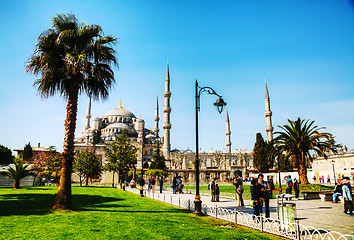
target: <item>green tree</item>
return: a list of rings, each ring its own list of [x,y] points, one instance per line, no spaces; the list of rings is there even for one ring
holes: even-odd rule
[[[86,150],[78,152],[76,152],[74,160],[74,171],[78,172],[78,173],[80,177],[80,187],[81,185],[81,176],[85,176],[85,184],[87,187],[89,179],[92,179],[100,177],[102,172],[102,163],[99,157],[95,152],[94,149],[86,149]]]
[[[33,157],[33,150],[31,146],[30,142],[24,146],[23,156],[23,160],[27,162],[31,162]]]
[[[47,98],[58,93],[67,100],[66,111],[65,130],[63,152],[63,157],[61,165],[60,181],[56,198],[54,209],[73,209],[71,193],[71,182],[72,166],[74,155],[74,135],[76,126],[78,99],[79,94],[84,92],[97,100],[107,98],[111,87],[114,82],[114,74],[111,68],[112,64],[117,65],[115,51],[111,46],[117,43],[117,38],[109,36],[103,36],[102,28],[98,25],[87,25],[83,23],[79,23],[74,14],[62,15],[52,17],[53,27],[45,31],[38,37],[36,49],[27,64],[27,72],[42,76],[34,83],[42,97]]]
[[[105,165],[105,169],[114,173],[118,173],[120,177],[120,183],[122,186],[123,175],[125,180],[125,178],[129,170],[136,172],[135,164],[137,163],[137,149],[129,142],[129,138],[123,130],[120,136],[115,135],[115,139],[112,143],[107,143],[105,149],[107,164]]]
[[[325,129],[325,127],[319,127],[314,125],[314,121],[304,120],[299,118],[295,121],[288,120],[288,124],[282,126],[278,126],[284,131],[280,132],[275,132],[275,135],[277,135],[274,140],[275,144],[278,149],[279,153],[284,153],[286,158],[290,158],[290,162],[292,163],[293,167],[298,169],[299,178],[302,184],[308,184],[307,171],[308,161],[312,161],[312,157],[311,153],[315,152],[319,156],[327,157],[326,152],[332,152],[336,153],[336,147],[333,135],[325,132],[321,133],[320,130]]]
[[[12,151],[8,148],[2,145],[0,145],[0,165],[8,165],[12,163],[13,163],[13,158],[14,158],[12,154]]]
[[[32,170],[29,169],[29,165],[25,163],[22,159],[18,158],[15,158],[14,161],[14,168],[10,167],[6,170],[8,171],[1,172],[1,175],[3,175],[11,178],[14,179],[14,187],[15,189],[19,189],[20,187],[20,180],[26,177],[27,176],[32,175]]]
[[[286,154],[281,153],[278,157],[277,159],[278,163],[277,169],[278,167],[280,172],[284,171],[282,172],[293,171],[293,167],[289,159],[290,158],[285,155]]]
[[[253,163],[255,168],[260,172],[268,172],[269,170],[272,166],[273,158],[268,156],[268,152],[270,152],[272,148],[272,145],[265,142],[261,134],[262,133],[257,133],[256,136],[256,142],[254,146],[253,153]]]
[[[164,156],[160,154],[159,140],[158,142],[157,140],[156,148],[155,152],[152,157],[152,161],[150,167],[150,169],[157,169],[165,171],[167,169]]]

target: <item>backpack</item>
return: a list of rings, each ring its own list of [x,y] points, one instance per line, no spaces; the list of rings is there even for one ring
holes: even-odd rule
[[[288,186],[291,187],[293,186],[292,180],[291,182],[290,180]]]

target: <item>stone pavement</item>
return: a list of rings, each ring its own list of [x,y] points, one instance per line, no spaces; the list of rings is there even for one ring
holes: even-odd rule
[[[343,214],[344,207],[342,203],[335,204],[328,202],[324,202],[317,200],[299,200],[285,201],[288,202],[296,203],[296,208],[297,218],[302,225],[309,226],[319,229],[323,229],[332,231],[336,231],[342,234],[354,234],[354,217]],[[216,206],[234,210],[236,206],[236,199],[220,198],[220,202],[211,202],[210,196],[201,196],[202,203],[211,206]],[[163,192],[166,198],[170,197],[172,195],[175,197],[179,197],[183,200],[189,200],[194,201],[195,194],[175,194],[173,195],[171,191],[165,190]],[[276,206],[276,199],[270,199],[270,217],[274,219],[278,218]],[[252,209],[249,205],[250,200],[244,200],[245,206],[236,208],[238,211],[252,214]],[[157,194],[159,191],[155,191]]]

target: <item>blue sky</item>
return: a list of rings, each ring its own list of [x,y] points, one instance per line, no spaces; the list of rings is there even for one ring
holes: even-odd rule
[[[171,140],[172,148],[195,149],[194,102],[194,83],[197,78],[200,85],[213,87],[227,101],[231,124],[232,148],[253,150],[256,132],[261,132],[265,139],[264,96],[264,78],[267,78],[273,114],[273,126],[284,125],[288,119],[294,120],[298,117],[314,120],[318,126],[324,126],[335,135],[337,142],[354,149],[354,6],[350,0],[292,1],[122,1],[0,1],[0,28],[2,32],[0,40],[0,143],[12,149],[19,148],[30,141],[33,146],[40,142],[42,146],[55,145],[61,152],[64,134],[65,101],[58,96],[43,100],[32,86],[36,77],[25,73],[25,63],[35,49],[36,41],[41,32],[51,27],[51,18],[60,13],[74,13],[79,20],[91,24],[100,24],[106,34],[120,37],[116,49],[118,53],[119,69],[115,69],[116,85],[106,102],[92,102],[92,116],[102,116],[111,109],[117,107],[121,98],[124,107],[145,120],[147,128],[153,128],[155,100],[158,92],[160,104],[160,130],[163,122],[163,94],[167,58],[170,62],[172,119]],[[225,148],[225,112],[219,115],[212,104],[217,98],[204,94],[201,100],[200,125],[200,147],[205,150]],[[82,94],[80,100],[76,135],[83,131],[88,97]]]

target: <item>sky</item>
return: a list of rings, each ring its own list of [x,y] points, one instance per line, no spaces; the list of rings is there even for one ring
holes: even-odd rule
[[[115,47],[120,68],[114,68],[116,84],[111,91],[108,101],[92,102],[92,115],[102,117],[110,110],[119,106],[120,98],[124,107],[145,120],[146,128],[154,128],[154,114],[156,97],[158,93],[160,108],[160,132],[162,136],[163,112],[163,94],[167,60],[169,60],[171,85],[171,124],[171,149],[195,149],[195,119],[194,86],[196,78],[201,87],[207,86],[213,88],[226,101],[230,118],[232,149],[253,150],[256,133],[261,132],[266,139],[264,110],[265,77],[269,90],[274,130],[278,132],[280,126],[298,118],[314,120],[317,126],[326,127],[326,131],[332,133],[338,143],[345,145],[350,149],[354,149],[354,3],[348,0],[334,0],[293,1],[289,0],[269,1],[260,0],[250,1],[187,1],[139,1],[135,0],[77,1],[68,0],[54,1],[23,1],[0,1],[0,74],[0,144],[13,149],[22,148],[28,141],[33,146],[55,146],[62,152],[64,134],[65,100],[58,95],[43,100],[32,85],[39,76],[27,74],[25,69],[26,63],[35,49],[36,41],[41,32],[52,27],[51,18],[57,14],[74,13],[79,20],[89,24],[99,24],[105,33],[119,38],[119,44]],[[217,97],[203,93],[201,97],[201,110],[199,116],[199,147],[205,151],[226,149],[226,112],[219,114],[213,105]],[[88,96],[80,95],[79,100],[76,136],[84,130]]]

